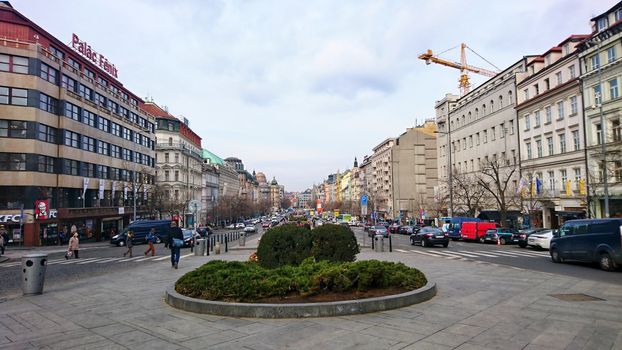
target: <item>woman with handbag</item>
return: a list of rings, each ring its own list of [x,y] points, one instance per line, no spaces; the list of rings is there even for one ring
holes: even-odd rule
[[[128,253],[130,258],[131,258],[133,254],[132,250],[133,248],[133,240],[134,234],[132,230],[128,231],[126,239],[126,243],[127,251],[123,254],[124,258]]]
[[[73,255],[77,260],[80,257],[78,256],[79,250],[79,237],[76,226],[75,225],[71,227],[71,229],[72,235],[69,241],[68,250],[65,256],[66,260],[67,259]]]
[[[177,227],[177,223],[173,220],[171,223],[171,228],[169,238],[169,246],[171,250],[171,258],[172,268],[177,269],[180,258],[180,249],[183,245],[183,234],[181,228]]]

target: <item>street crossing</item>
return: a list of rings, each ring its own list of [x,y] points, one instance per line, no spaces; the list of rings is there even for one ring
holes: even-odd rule
[[[156,262],[165,260],[170,261],[170,255],[159,256],[138,256],[130,258],[122,257],[101,257],[81,258],[77,259],[73,258],[69,259],[61,258],[48,260],[47,264],[48,266],[59,265],[73,265],[96,264],[128,263],[151,262]],[[21,266],[21,261],[15,261],[6,263],[0,264],[0,268],[6,268],[18,266]],[[183,259],[194,254],[190,253],[185,255],[181,255],[179,259]]]
[[[398,249],[394,249],[394,251],[404,253],[412,253],[425,256],[449,259],[472,260],[482,258],[532,258],[536,259],[541,258],[550,259],[549,253],[545,251],[541,252],[529,251],[526,250],[522,251],[513,251],[497,250],[493,251],[485,250],[474,251],[458,250],[445,250],[441,251],[437,249],[414,249],[410,250]]]

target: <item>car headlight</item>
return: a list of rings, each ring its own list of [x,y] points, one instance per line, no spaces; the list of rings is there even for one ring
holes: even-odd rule
[[[118,239],[119,235],[116,235],[111,238],[113,239]]]

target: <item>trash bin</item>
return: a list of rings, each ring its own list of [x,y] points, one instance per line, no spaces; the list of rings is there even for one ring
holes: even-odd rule
[[[375,251],[378,252],[383,252],[384,250],[384,236],[380,234],[376,235],[375,234],[374,240],[375,238]]]
[[[205,251],[206,243],[205,245],[206,240],[204,239],[197,239],[196,241],[196,245],[194,249],[194,255],[197,256],[201,256],[205,255]]]
[[[246,238],[246,232],[242,232],[244,231],[240,232],[239,245],[240,247],[245,246]]]
[[[47,254],[40,254],[28,254],[22,257],[21,263],[22,269],[22,290],[24,295],[42,294],[43,290],[45,274],[47,266]]]

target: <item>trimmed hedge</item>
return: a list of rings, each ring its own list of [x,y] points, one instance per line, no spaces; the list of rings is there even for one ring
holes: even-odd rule
[[[336,262],[350,262],[355,260],[356,256],[360,251],[356,237],[350,228],[340,225],[323,225],[316,228],[311,231],[311,238],[312,242],[311,255],[317,260],[326,260]]]
[[[297,266],[284,266],[274,269],[267,269],[254,262],[238,262],[212,261],[183,276],[176,282],[175,290],[185,296],[209,300],[244,302],[251,302],[270,297],[291,295],[310,296],[329,293],[358,291],[363,292],[375,289],[392,288],[412,290],[423,287],[427,282],[425,275],[417,269],[408,267],[401,263],[384,262],[375,260],[341,263],[324,261],[316,262],[312,257]]]
[[[311,230],[293,225],[282,225],[269,230],[261,237],[257,252],[257,257],[260,265],[267,268],[274,268],[285,265],[298,265],[306,258],[313,257],[317,260],[326,260],[334,262],[349,262],[354,261],[359,251],[358,243],[354,234],[349,228],[341,225],[323,225]]]
[[[311,237],[308,230],[291,224],[274,227],[270,229],[262,235],[257,251],[257,258],[262,266],[268,268],[273,268],[284,265],[298,265],[305,259],[311,256]]]

